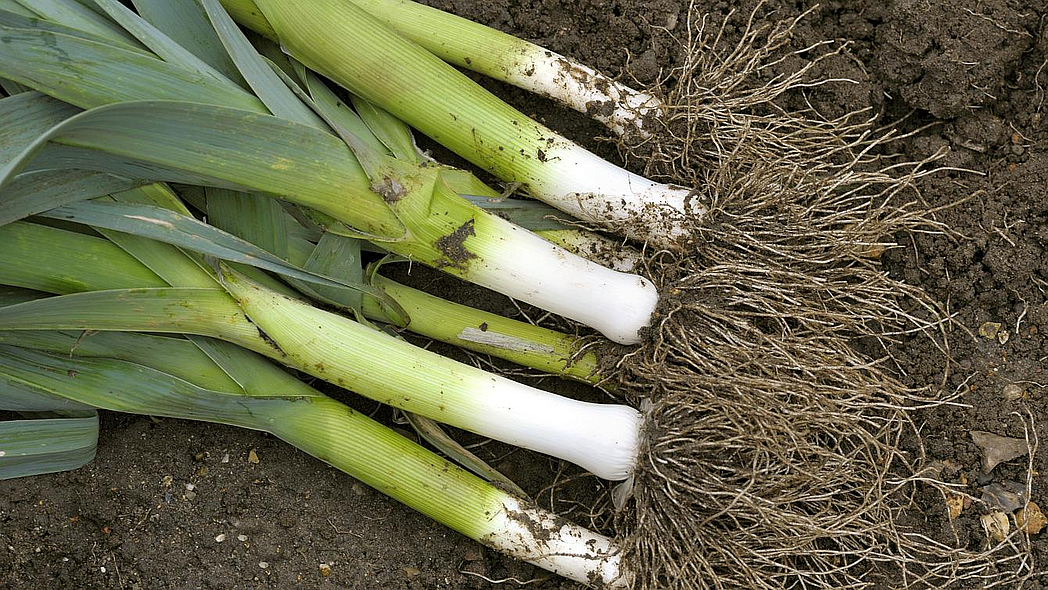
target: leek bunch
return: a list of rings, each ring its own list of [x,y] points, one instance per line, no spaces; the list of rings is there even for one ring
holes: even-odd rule
[[[813,581],[813,587],[860,586],[864,564],[925,550],[898,532],[885,483],[901,459],[895,445],[916,397],[849,345],[855,335],[925,327],[894,299],[906,292],[934,315],[934,306],[877,270],[871,258],[893,244],[882,237],[923,221],[892,201],[915,179],[859,169],[870,161],[846,143],[834,152],[845,164],[814,170],[748,161],[707,170],[700,190],[655,182],[608,163],[519,113],[368,12],[386,10],[378,0],[135,0],[136,13],[115,0],[0,1],[0,82],[10,96],[0,101],[0,283],[34,292],[0,309],[0,331],[10,344],[42,340],[12,353],[10,373],[54,402],[79,431],[67,467],[88,458],[94,407],[150,412],[149,401],[126,406],[18,375],[26,366],[51,367],[73,332],[103,331],[101,363],[82,368],[127,383],[119,351],[146,332],[204,353],[238,385],[235,396],[265,399],[252,422],[219,407],[231,383],[217,373],[197,383],[167,363],[148,367],[200,389],[164,384],[179,400],[170,412],[158,395],[156,412],[266,429],[381,488],[388,484],[342,454],[359,454],[365,463],[399,451],[414,456],[415,479],[425,480],[435,458],[398,441],[303,386],[248,388],[225,359],[262,357],[423,417],[569,460],[616,482],[618,505],[634,496],[619,543],[576,528],[456,471],[463,492],[443,495],[427,484],[405,490],[401,500],[496,548],[591,584],[650,588],[731,585],[766,589]],[[493,317],[398,286],[360,262],[375,252],[427,265],[588,325],[620,344],[644,343],[618,378],[636,405],[589,404],[556,396],[421,350],[371,325],[379,321],[573,378],[599,382],[606,376],[578,338]],[[467,173],[442,166],[417,152],[408,124],[571,216],[654,246],[658,255],[643,262],[672,269],[657,281],[597,266],[553,242],[587,253],[599,241],[550,220],[549,208],[526,222],[528,206],[491,203],[497,193]],[[615,130],[651,131],[641,120],[661,108],[649,95],[615,87],[607,99],[626,106],[605,121]],[[335,437],[319,441],[315,424],[363,431],[352,447]],[[471,495],[469,514],[443,513],[430,506]],[[223,7],[265,38],[245,37]],[[431,13],[402,3],[401,21]],[[353,92],[348,96],[328,89],[319,74]],[[477,67],[499,70],[498,59]]]

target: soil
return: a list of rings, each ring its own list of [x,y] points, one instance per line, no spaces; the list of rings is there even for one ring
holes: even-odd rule
[[[828,116],[869,106],[883,124],[895,122],[914,135],[896,146],[911,159],[921,159],[944,147],[951,149],[944,163],[954,169],[923,180],[923,198],[934,207],[963,202],[936,214],[951,232],[897,236],[903,246],[883,255],[890,272],[925,289],[954,315],[948,340],[953,360],[945,390],[962,392],[959,403],[919,413],[926,453],[944,467],[941,476],[978,499],[992,484],[1032,486],[1032,500],[1048,509],[1043,473],[1048,473],[1044,453],[1007,461],[985,474],[971,431],[1048,441],[1048,85],[1048,5],[1029,0],[857,0],[825,3],[801,22],[792,44],[799,49],[827,39],[848,43],[847,50],[822,64],[822,75],[853,80],[814,88],[806,98]],[[491,552],[268,435],[223,426],[104,413],[97,460],[75,472],[0,482],[0,586],[7,588],[389,588],[575,588],[579,586]],[[432,4],[536,42],[614,75],[632,75],[641,85],[656,82],[679,63],[674,38],[686,29],[689,3],[670,0],[511,0],[495,3],[472,0],[440,0]],[[556,460],[464,436],[463,440],[548,507],[598,529],[609,524],[584,506],[607,493],[606,485]],[[941,494],[919,493],[911,510],[919,533],[951,536],[972,549],[987,544],[980,516],[990,510],[982,503],[967,504],[952,521]],[[484,84],[532,116],[614,160],[619,158],[612,144],[595,140],[605,131],[582,116],[498,83]],[[944,357],[927,338],[902,338],[892,351],[901,377],[912,386],[938,386]],[[520,315],[511,302],[415,268],[413,280],[452,297],[508,315]],[[735,11],[725,35],[737,37],[753,2],[698,0],[693,7],[716,23]],[[757,21],[771,22],[801,14],[807,3],[771,0],[757,12]],[[1033,571],[1048,560],[1048,532],[1028,537]],[[531,378],[539,386],[594,398],[600,395],[578,386]],[[354,406],[389,422],[388,411],[346,396]],[[1048,580],[1034,576],[1024,588],[1041,588]],[[958,587],[976,587],[978,582],[960,580]]]

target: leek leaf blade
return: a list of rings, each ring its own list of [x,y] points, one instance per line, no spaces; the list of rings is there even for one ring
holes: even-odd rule
[[[95,457],[99,429],[97,412],[78,412],[75,416],[0,421],[0,480],[76,469],[91,461]]]
[[[162,31],[175,42],[192,52],[210,66],[238,85],[244,86],[241,75],[219,39],[200,3],[196,0],[131,0],[140,15],[158,29]]]

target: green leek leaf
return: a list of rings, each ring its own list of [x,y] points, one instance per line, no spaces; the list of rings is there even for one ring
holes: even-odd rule
[[[383,292],[363,284],[333,279],[303,270],[291,264],[247,241],[190,217],[178,214],[160,207],[97,201],[91,201],[69,205],[46,212],[44,216],[132,234],[189,249],[217,258],[256,267],[299,280],[335,289],[349,289],[367,293],[374,296]]]
[[[139,15],[180,45],[193,53],[227,78],[241,86],[246,87],[237,68],[223,46],[198,0],[131,0]]]
[[[76,469],[91,461],[95,456],[99,429],[97,412],[81,412],[77,417],[66,417],[0,421],[0,480]]]
[[[262,58],[222,7],[216,0],[201,0],[210,20],[228,53],[242,75],[256,95],[274,115],[321,129],[327,130],[325,123],[296,97],[267,62]]]
[[[122,45],[133,47],[139,46],[133,37],[117,25],[86,6],[74,0],[18,0],[23,7],[30,10],[41,18],[89,33],[98,37],[115,40]]]
[[[211,77],[223,84],[236,87],[235,83],[231,81],[215,69],[131,10],[115,0],[92,0],[100,7],[116,22],[164,61],[201,75]]]
[[[114,175],[86,170],[70,169],[68,170],[46,170],[29,172],[17,175],[9,184],[0,189],[0,226],[61,206],[134,188],[149,181],[127,178]]]
[[[0,27],[4,40],[0,45],[0,77],[8,78],[66,102],[85,109],[113,102],[148,99],[181,99],[188,96],[197,101],[259,111],[264,108],[258,99],[228,81],[223,80],[162,61],[154,56],[77,36],[45,30],[44,25],[37,24],[30,28]],[[70,75],[76,76],[77,83],[70,83]]]

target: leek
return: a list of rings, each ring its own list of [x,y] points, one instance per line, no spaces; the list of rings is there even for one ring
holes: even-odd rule
[[[345,318],[269,289],[227,268],[220,280],[230,295],[218,288],[140,288],[134,272],[122,277],[96,277],[91,268],[62,264],[61,256],[42,255],[53,262],[49,268],[9,264],[50,251],[58,253],[71,249],[98,250],[101,238],[19,222],[0,228],[0,233],[25,236],[0,251],[0,266],[11,269],[3,280],[9,286],[48,290],[52,274],[72,276],[67,282],[92,291],[28,302],[0,309],[0,330],[70,329],[186,333],[222,339],[375,400],[478,434],[569,460],[605,479],[626,480],[637,463],[641,445],[642,414],[627,406],[581,402],[550,394],[451,360]]]
[[[585,221],[602,224],[634,238],[648,240],[660,247],[679,248],[688,242],[690,226],[706,212],[691,189],[651,181],[606,161],[515,110],[434,55],[395,32],[359,6],[347,0],[312,0],[292,3],[275,0],[223,0],[243,25],[273,34],[285,51],[312,69],[378,105],[476,165],[509,182],[517,182],[530,195]]]
[[[81,107],[93,109],[58,124],[0,171],[0,181],[20,171],[32,173],[32,166],[90,168],[123,175],[235,188],[287,199],[330,216],[383,243],[389,250],[593,327],[619,343],[636,343],[641,329],[649,323],[658,298],[651,281],[594,265],[465,201],[445,184],[439,169],[411,167],[378,154],[370,180],[349,148],[329,132],[266,114],[260,101],[228,80],[116,46],[62,31],[60,22],[46,28],[8,14],[2,28],[11,40],[0,47],[0,76],[19,81]],[[191,87],[196,101],[232,106],[236,109],[198,104],[114,102],[152,98],[169,99],[180,97]],[[395,182],[397,189],[382,196],[374,193],[384,179]],[[328,231],[342,232],[336,222]]]
[[[43,344],[43,350],[33,350],[33,341],[22,347],[0,344],[0,408],[19,401],[51,404],[70,403],[80,407],[216,422],[269,432],[391,497],[489,547],[577,581],[625,588],[627,579],[619,564],[619,551],[608,538],[568,522],[495,487],[363,415],[291,378],[250,390],[235,388],[209,389],[193,381],[215,382],[229,377],[207,357],[196,356],[193,364],[195,376],[185,380],[168,373],[169,362],[193,347],[188,341],[135,334],[112,335],[106,343],[125,349],[145,343],[165,354],[134,362],[98,355],[88,355],[75,343],[92,339],[60,334],[40,334],[34,344]],[[33,421],[24,428],[0,438],[0,458],[40,462],[40,436],[50,434],[47,421]],[[56,454],[81,438],[76,428],[97,428],[97,419],[89,418],[84,425],[66,424],[62,438],[50,435],[46,452]],[[93,446],[81,451],[74,445],[83,462],[93,456]],[[9,468],[2,473],[10,477],[27,473]],[[257,369],[263,361],[256,357],[247,364]],[[50,352],[65,347],[64,353]]]
[[[458,16],[409,0],[351,0],[383,23],[451,64],[477,72],[554,100],[568,107],[592,117],[620,135],[635,131],[644,132],[645,118],[660,111],[662,104],[655,96],[626,86],[584,64],[535,44]],[[275,38],[277,34],[250,0],[225,0],[223,4],[237,20],[263,34]]]

